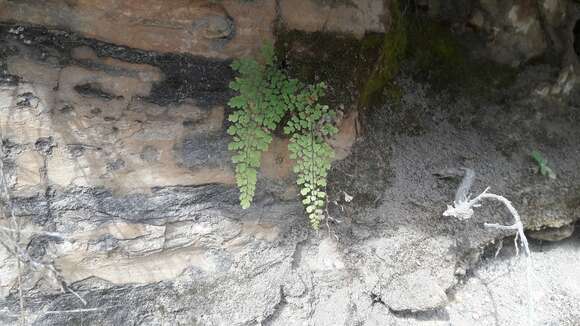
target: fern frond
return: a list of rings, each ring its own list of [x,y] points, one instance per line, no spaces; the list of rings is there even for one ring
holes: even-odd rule
[[[338,131],[330,122],[334,112],[329,110],[328,106],[317,103],[318,99],[324,94],[325,85],[321,83],[303,90],[297,97],[295,109],[284,130],[288,134],[292,134],[289,146],[291,158],[295,160],[294,171],[297,176],[297,183],[301,190],[302,202],[308,215],[312,228],[318,229],[321,221],[324,217],[326,202],[326,196],[327,177],[334,155],[334,151],[326,141],[324,137],[334,135]]]
[[[228,104],[234,110],[227,119],[232,123],[227,132],[233,138],[228,147],[233,153],[232,160],[235,165],[235,172],[237,184],[240,191],[240,204],[244,209],[250,206],[255,194],[258,172],[260,166],[262,153],[267,150],[272,140],[272,133],[286,115],[291,114],[283,130],[290,138],[289,149],[291,158],[295,161],[294,170],[305,210],[313,228],[318,229],[325,212],[327,177],[335,153],[325,139],[335,134],[338,129],[331,123],[336,113],[318,102],[324,94],[326,84],[305,85],[294,79],[289,78],[277,68],[273,48],[266,45],[262,50],[262,63],[249,59],[234,60],[232,67],[240,76],[230,83],[230,88],[239,94],[231,98]]]
[[[272,132],[280,122],[288,110],[284,95],[288,96],[295,91],[297,82],[287,78],[285,74],[276,67],[274,54],[272,46],[265,46],[262,52],[264,65],[252,59],[243,59],[235,60],[232,64],[232,68],[238,72],[239,76],[230,85],[231,89],[237,91],[239,95],[232,97],[227,104],[235,111],[229,115],[228,119],[232,124],[226,132],[233,137],[228,149],[234,153],[232,157],[235,168],[236,181],[240,192],[240,203],[243,209],[250,207],[255,193],[258,171],[260,165],[262,153],[267,150],[272,140]]]

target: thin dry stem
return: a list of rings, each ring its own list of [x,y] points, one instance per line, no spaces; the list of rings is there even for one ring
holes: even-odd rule
[[[442,214],[445,216],[452,216],[463,220],[471,218],[474,213],[473,208],[481,206],[479,203],[485,199],[500,201],[508,209],[514,220],[514,224],[510,225],[502,225],[495,223],[484,223],[485,227],[501,230],[516,231],[514,239],[516,255],[519,255],[518,238],[527,258],[526,271],[528,299],[528,317],[532,322],[534,318],[533,300],[531,282],[533,274],[532,269],[532,264],[531,253],[529,248],[529,244],[524,232],[524,227],[520,217],[517,211],[509,200],[502,196],[490,193],[488,193],[489,187],[484,190],[481,194],[470,200],[468,193],[475,175],[473,170],[465,169],[465,176],[456,194],[456,199],[452,205],[448,205],[447,210]]]

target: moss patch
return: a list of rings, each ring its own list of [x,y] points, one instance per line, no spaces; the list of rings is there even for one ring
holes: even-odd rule
[[[497,89],[509,86],[515,81],[517,70],[508,66],[495,63],[488,60],[474,58],[467,46],[468,40],[452,33],[449,27],[427,19],[416,17],[408,20],[408,43],[407,54],[411,67],[411,71],[417,78],[425,80],[431,84],[433,89],[437,91],[445,89],[451,91],[460,92],[471,96],[488,95]]]
[[[402,91],[393,80],[402,69],[415,78],[430,84],[432,90],[463,94],[469,96],[492,96],[499,89],[505,89],[514,82],[518,71],[513,68],[483,59],[477,59],[471,54],[482,44],[481,40],[469,40],[475,35],[456,35],[449,27],[416,13],[404,14],[400,10],[399,1],[392,1],[390,22],[387,33],[368,34],[361,40],[345,35],[321,32],[309,33],[297,31],[277,30],[276,51],[289,75],[311,83],[325,81],[329,86],[327,97],[331,105],[343,105],[347,107],[369,107],[382,104],[387,101],[397,103],[402,96]]]
[[[400,89],[391,83],[393,79],[399,71],[400,65],[405,56],[408,42],[406,20],[402,14],[401,14],[398,1],[395,0],[391,2],[391,24],[380,45],[380,56],[373,69],[372,73],[369,78],[365,83],[361,92],[360,102],[361,106],[365,107],[379,102],[383,94],[391,98],[396,99],[401,98]]]
[[[309,33],[298,31],[278,30],[277,35],[276,49],[278,58],[283,58],[283,63],[289,75],[311,83],[321,81],[325,81],[329,86],[328,93],[331,104],[344,105],[350,107],[358,106],[365,107],[380,102],[384,99],[384,95],[390,98],[399,99],[402,91],[391,82],[398,72],[402,61],[405,57],[407,46],[407,40],[405,20],[399,9],[398,1],[391,1],[391,10],[393,15],[388,33],[369,33],[359,40],[353,37],[339,34],[319,32]]]

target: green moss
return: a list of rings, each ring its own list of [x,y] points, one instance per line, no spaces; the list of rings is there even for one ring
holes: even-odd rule
[[[445,90],[452,93],[459,93],[469,96],[489,96],[510,85],[515,79],[518,71],[512,68],[481,59],[474,59],[470,50],[474,48],[464,36],[459,37],[451,32],[450,28],[427,18],[400,12],[400,1],[390,1],[391,22],[387,33],[368,34],[361,40],[349,36],[321,32],[309,33],[297,31],[277,30],[276,55],[281,58],[289,75],[310,83],[325,81],[328,85],[328,97],[330,105],[337,105],[367,107],[386,102],[398,103],[402,96],[402,91],[393,80],[402,68],[418,80],[422,80],[430,84],[433,91]],[[474,44],[481,44],[481,40],[477,40]]]
[[[449,28],[433,21],[417,18],[409,21],[408,28],[409,45],[407,49],[407,57],[413,65],[412,70],[416,77],[426,79],[436,91],[444,89],[465,93],[470,96],[479,95],[485,96],[499,88],[507,86],[513,82],[517,74],[517,70],[508,66],[499,64],[483,59],[474,59],[466,45],[466,40],[462,40],[456,35],[451,32]]]
[[[386,90],[387,96],[396,99],[400,98],[400,91],[396,85],[392,84],[393,79],[399,71],[401,62],[404,59],[407,47],[407,30],[405,17],[400,13],[399,2],[395,0],[391,2],[390,12],[392,13],[392,20],[388,31],[385,35],[381,45],[379,59],[375,65],[372,73],[362,88],[360,99],[360,104],[365,107],[374,103],[381,99],[384,91]]]
[[[308,33],[297,31],[277,30],[276,55],[284,61],[289,75],[311,83],[322,81],[327,82],[329,86],[328,91],[329,104],[343,105],[348,107],[357,106],[365,107],[379,102],[385,98],[396,100],[401,98],[401,90],[391,82],[399,71],[400,65],[405,56],[407,45],[406,25],[404,16],[400,13],[398,1],[392,1],[391,5],[392,19],[388,33],[369,33],[361,39],[338,34],[320,32]]]

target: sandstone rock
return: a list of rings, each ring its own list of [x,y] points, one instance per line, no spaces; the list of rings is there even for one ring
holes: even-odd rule
[[[489,23],[486,27],[490,36],[491,40],[488,44],[491,57],[498,62],[515,66],[519,65],[540,56],[546,51],[547,47],[546,35],[542,27],[540,20],[540,14],[537,9],[535,2],[526,0],[514,0],[502,2],[490,1],[481,1],[482,8],[486,11]]]
[[[45,167],[44,157],[35,151],[27,151],[24,152],[16,158],[16,178],[15,182],[18,188],[17,191],[22,192],[30,188],[34,188],[43,183],[43,177],[42,172]]]
[[[0,246],[0,275],[3,275],[0,279],[0,299],[4,299],[10,294],[11,290],[16,283],[18,275],[17,264],[17,260],[3,246]]]
[[[316,232],[310,231],[301,203],[294,197],[278,195],[276,187],[287,190],[288,165],[285,142],[277,138],[264,158],[263,184],[258,187],[254,206],[241,210],[225,143],[229,140],[224,132],[228,74],[227,62],[145,52],[75,39],[67,32],[38,30],[34,45],[0,37],[7,50],[0,57],[0,64],[23,81],[3,84],[0,90],[0,125],[14,213],[23,226],[22,247],[33,258],[55,267],[59,277],[25,264],[23,287],[30,324],[42,325],[255,325],[387,325],[427,323],[440,324],[471,319],[474,310],[487,312],[476,316],[493,324],[493,307],[479,278],[469,280],[481,286],[466,312],[445,317],[446,311],[459,312],[456,301],[448,308],[446,294],[479,259],[479,249],[510,234],[483,229],[482,222],[505,222],[497,210],[481,208],[470,222],[441,218],[457,187],[456,181],[434,177],[436,171],[467,164],[479,173],[472,191],[477,192],[488,186],[512,200],[528,229],[564,225],[578,220],[580,171],[578,118],[572,106],[556,107],[529,95],[539,77],[535,66],[519,77],[518,84],[484,100],[457,92],[448,97],[419,91],[429,86],[404,77],[396,81],[405,95],[400,106],[385,105],[362,113],[368,131],[353,144],[356,127],[354,115],[345,117],[334,145],[342,159],[333,163],[329,185],[329,212],[336,219]],[[18,297],[14,256],[0,247],[0,325],[18,325]],[[527,310],[519,295],[521,275],[506,276],[514,260],[501,259],[502,271],[491,267],[497,296],[511,310],[504,316]],[[529,174],[529,148],[540,148],[560,177],[552,181]],[[576,285],[567,281],[555,301],[577,307]],[[409,134],[406,110],[422,111],[411,118],[422,132]],[[64,282],[87,302],[83,312],[74,312],[82,303],[73,293],[59,286]],[[138,10],[143,2],[118,4],[104,1],[104,11],[134,4]],[[227,26],[217,19],[213,36],[227,35]],[[545,314],[547,323],[561,324],[564,319],[553,313]],[[89,2],[67,1],[72,11],[81,8]],[[563,279],[574,280],[575,268],[568,268]],[[49,236],[41,230],[67,235],[63,239]],[[29,6],[33,1],[18,1],[8,6]],[[544,265],[561,266],[561,256]],[[223,101],[205,101],[207,92]],[[172,91],[184,93],[155,100]],[[514,142],[506,155],[506,139]],[[47,2],[47,8],[62,2],[55,0]],[[576,322],[574,313],[563,316]]]
[[[26,81],[34,82],[34,84],[53,88],[57,86],[59,75],[58,67],[51,65],[48,63],[37,63],[39,62],[32,63],[30,59],[25,58],[18,56],[13,56],[7,59],[7,65],[9,73],[20,76]]]
[[[412,273],[397,277],[393,281],[392,285],[385,289],[381,296],[389,308],[395,311],[409,311],[413,312],[420,311],[439,309],[447,304],[447,297],[443,289],[439,287],[436,281],[427,270],[419,270]]]
[[[213,39],[228,38],[233,36],[234,31],[234,27],[233,23],[229,17],[217,16],[208,16],[202,21],[196,23],[198,24],[197,28],[204,28],[204,37],[209,39]]]
[[[338,244],[331,238],[327,238],[320,242],[316,255],[304,257],[304,262],[308,265],[308,269],[313,271],[324,272],[336,272],[341,270],[345,268],[345,265],[338,250]]]
[[[285,27],[289,29],[294,29],[309,32],[334,32],[350,34],[361,38],[366,32],[386,32],[384,19],[388,19],[388,9],[383,1],[369,0],[339,1],[309,0],[284,0],[280,2],[281,10],[281,17]]]
[[[18,105],[20,95],[25,95],[36,94],[35,97],[43,97],[50,94],[49,88],[39,85],[35,87],[25,84],[18,88],[4,89],[0,89],[0,104],[3,108],[0,112],[0,123],[4,126],[11,126],[4,131],[5,137],[11,139],[13,143],[18,144],[20,148],[24,144],[33,145],[40,137],[49,137],[53,135],[52,128],[53,124],[46,111],[47,109],[45,105],[47,99],[36,103],[39,104],[34,106],[28,105]]]
[[[215,262],[202,251],[194,248],[186,248],[175,250],[170,253],[153,254],[141,257],[129,258],[101,254],[83,255],[80,247],[70,247],[71,254],[65,254],[58,258],[55,264],[69,282],[75,282],[92,277],[96,277],[115,284],[139,283],[144,284],[173,279],[183,273],[186,268],[197,268],[207,273],[215,272]]]
[[[540,2],[541,4],[540,8],[546,20],[546,23],[556,28],[562,25],[566,18],[567,10],[567,6],[565,1],[559,0],[544,0]]]
[[[249,2],[241,2],[236,0],[216,1],[190,1],[186,0],[170,1],[157,0],[116,2],[112,0],[102,1],[82,0],[73,2],[60,0],[46,2],[41,6],[28,2],[3,1],[0,5],[0,19],[40,25],[64,27],[89,37],[120,45],[147,50],[162,52],[178,52],[217,58],[238,57],[256,53],[264,40],[272,40],[273,24],[275,17],[275,0],[261,0]]]
[[[547,241],[560,241],[571,237],[575,230],[575,224],[571,224],[556,228],[547,228],[540,230],[526,232],[528,236],[533,239]]]
[[[339,132],[330,139],[329,143],[335,151],[335,155],[334,160],[340,160],[346,158],[351,152],[352,147],[357,138],[358,126],[358,114],[355,110],[347,116],[340,120],[337,125]]]
[[[224,116],[223,106],[210,110],[203,110],[191,104],[174,105],[164,108],[135,99],[149,95],[153,83],[165,78],[158,68],[142,64],[133,64],[106,57],[97,57],[91,48],[82,47],[73,49],[72,56],[89,64],[97,64],[101,71],[79,66],[57,67],[19,57],[9,57],[8,70],[28,80],[39,80],[38,86],[30,87],[25,84],[11,91],[4,90],[7,110],[3,110],[0,116],[2,124],[12,126],[4,134],[16,143],[31,147],[42,138],[50,137],[56,142],[46,158],[47,185],[70,186],[108,185],[120,191],[131,191],[147,189],[156,186],[203,184],[214,182],[233,183],[227,148],[227,140],[221,130]],[[15,187],[21,192],[44,184],[39,170],[44,168],[44,159],[34,152],[26,149],[16,162],[26,163],[17,171]],[[31,96],[41,99],[32,105],[18,106],[11,102],[12,94],[36,94]],[[209,146],[215,146],[209,152],[216,154],[214,158],[206,156],[207,151],[199,152],[202,139]],[[211,140],[205,136],[207,132],[213,132]]]
[[[90,63],[92,65],[98,65],[101,69],[111,73],[118,73],[134,77],[143,82],[157,82],[162,81],[165,77],[158,67],[145,64],[139,64],[131,63],[109,57],[98,57],[94,50],[91,48],[86,46],[82,46],[71,49],[71,57],[75,59]]]
[[[294,162],[289,157],[290,155],[288,149],[289,139],[282,139],[275,137],[270,145],[269,149],[262,155],[261,172],[267,177],[275,179],[286,179],[291,175]]]
[[[482,29],[485,23],[485,18],[482,12],[478,10],[476,10],[471,16],[469,22],[469,24],[477,29]]]

